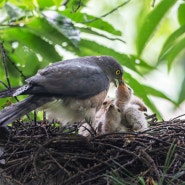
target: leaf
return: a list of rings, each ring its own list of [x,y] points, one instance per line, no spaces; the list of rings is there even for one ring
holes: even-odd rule
[[[59,7],[61,4],[63,0],[37,0],[37,3],[40,9],[44,9],[48,7],[49,7],[56,5],[54,6]]]
[[[80,39],[80,31],[74,27],[74,26],[71,20],[68,18],[62,15],[55,11],[47,10],[49,11],[44,11],[42,12],[44,16],[44,17],[48,22],[51,25],[68,39],[69,39],[74,46],[77,47],[79,43]]]
[[[23,67],[27,74],[33,74],[34,70],[37,70],[39,64],[39,68],[43,66],[45,66],[52,62],[54,62],[62,59],[56,51],[54,47],[47,42],[41,38],[29,32],[23,28],[13,28],[3,32],[3,31],[0,32],[2,37],[6,42],[13,43],[17,42],[18,46],[14,48],[12,48],[13,52],[9,52],[9,56],[16,61],[16,63]],[[35,69],[29,70],[34,66],[34,62],[38,64]],[[40,62],[38,56],[42,59]]]
[[[37,6],[36,2],[34,1],[36,0],[8,0],[9,2],[13,4],[13,5],[23,9],[26,10],[32,10],[36,8]]]
[[[115,51],[112,49],[105,46],[99,44],[95,42],[83,39],[82,38],[80,45],[80,50],[75,50],[75,53],[79,56],[87,56],[87,55],[91,56],[102,55],[106,55],[111,56],[118,60],[123,66],[125,66],[134,71],[137,71],[139,73],[135,65],[136,64],[132,62],[129,56],[130,55],[122,54],[120,53]]]
[[[133,55],[130,55],[130,56],[132,63],[134,63],[136,67],[140,67],[150,70],[148,71],[154,70],[157,68],[155,67],[150,65],[145,61],[137,56]]]
[[[138,35],[137,39],[138,38],[136,42],[137,52],[139,56],[141,55],[147,43],[153,34],[159,24],[164,17],[165,15],[169,10],[177,1],[178,0],[162,0],[148,15],[145,19],[139,31]]]
[[[169,101],[175,105],[177,105],[177,103],[162,92],[151,87],[146,85],[143,85],[144,88],[147,94],[158,97],[159,98],[165,99]]]
[[[101,19],[96,19],[98,18],[91,15],[89,15],[85,13],[75,12],[77,13],[72,13],[68,10],[64,10],[66,11],[62,11],[63,14],[70,18],[77,23],[81,23],[86,28],[87,26],[92,28],[96,28],[102,31],[108,32],[114,35],[121,36],[122,34],[122,32],[118,30],[117,30],[109,23],[105,21],[100,18]],[[92,21],[93,20],[95,21]]]
[[[119,41],[125,44],[125,43],[124,39],[123,41],[121,37],[114,36],[114,38],[111,34],[111,36],[107,36],[107,34],[102,33],[98,32],[98,30],[95,31],[95,29],[91,29],[90,27],[82,28],[84,27],[79,27],[80,31],[86,33],[91,34],[97,36],[101,36],[99,37],[105,38],[109,40],[115,41]]]
[[[185,4],[183,3],[179,6],[178,11],[178,20],[181,25],[184,25],[185,23],[185,18],[184,20],[185,16]]]
[[[38,17],[31,19],[27,24],[25,28],[26,29],[28,29],[28,31],[40,37],[45,40],[47,40],[50,44],[55,45],[57,44],[63,47],[64,44],[68,49],[69,50],[74,47],[74,46],[68,38],[67,38],[52,26],[46,20],[42,18],[36,18]]]
[[[6,2],[6,0],[0,0],[0,8],[2,8]]]
[[[84,1],[80,0],[68,0],[70,1],[65,1],[65,3],[64,3],[67,9],[71,9],[69,10],[74,13],[75,12],[76,12],[86,5],[89,0],[82,0]]]
[[[184,77],[181,87],[178,100],[178,105],[179,105],[183,102],[185,101],[185,77]]]
[[[185,51],[185,37],[183,38],[182,38],[179,40],[180,41],[171,46],[171,48],[168,48],[170,49],[166,51],[162,56],[161,58],[160,56],[160,60],[167,60],[168,67],[168,71],[170,71],[173,63],[178,56],[181,52]]]
[[[165,57],[163,56],[167,54],[166,53],[170,51],[170,49],[184,37],[185,37],[185,25],[182,26],[172,33],[168,38],[164,44],[159,56],[159,62],[163,60],[161,59]]]
[[[5,8],[9,16],[11,22],[12,21],[19,20],[20,18],[25,17],[26,14],[25,13],[22,9],[8,2],[5,4]]]

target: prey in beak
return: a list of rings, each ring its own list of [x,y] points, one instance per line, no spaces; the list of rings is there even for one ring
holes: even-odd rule
[[[113,82],[116,88],[117,87],[121,85],[125,84],[122,78],[114,80],[113,81]]]

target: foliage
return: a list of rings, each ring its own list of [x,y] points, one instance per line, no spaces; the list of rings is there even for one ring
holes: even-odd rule
[[[148,11],[140,17],[141,19],[136,27],[137,33],[137,37],[135,40],[137,51],[133,54],[121,52],[114,48],[106,46],[108,41],[113,46],[115,42],[120,44],[120,48],[125,46],[122,30],[118,29],[105,19],[109,15],[121,8],[125,7],[131,2],[130,0],[123,2],[116,7],[110,7],[113,9],[98,17],[94,16],[83,11],[90,0],[68,0],[64,1],[60,0],[23,0],[19,1],[14,0],[0,1],[0,12],[1,16],[0,21],[0,41],[4,43],[5,50],[8,57],[7,64],[12,86],[17,86],[24,82],[20,71],[27,77],[33,75],[37,70],[46,66],[50,63],[61,60],[69,55],[70,57],[92,55],[110,55],[114,57],[125,67],[125,71],[132,71],[137,77],[125,73],[125,79],[132,88],[135,89],[135,93],[143,99],[153,112],[160,114],[154,103],[148,99],[150,95],[162,98],[172,102],[177,106],[181,104],[184,100],[184,96],[185,86],[182,87],[178,101],[172,100],[163,93],[148,85],[141,84],[139,81],[144,75],[151,72],[157,68],[152,64],[142,57],[146,47],[150,43],[151,37],[157,33],[157,28],[162,26],[163,21],[172,7],[177,6],[177,0],[169,0],[167,1],[161,0],[157,5],[155,1],[150,1],[150,7]],[[166,40],[158,57],[158,64],[166,62],[170,71],[176,58],[184,49],[185,38],[184,31],[185,31],[184,12],[185,4],[180,4],[177,16],[180,24],[179,28],[172,33]],[[0,67],[0,74],[4,74],[4,70],[1,62]],[[142,12],[145,6],[144,2],[139,12]],[[5,75],[0,79],[6,82]],[[18,66],[19,71],[15,69],[15,65]],[[1,89],[5,87],[0,87]]]

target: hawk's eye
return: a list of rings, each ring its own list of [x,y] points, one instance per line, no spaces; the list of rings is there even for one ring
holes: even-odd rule
[[[120,75],[121,73],[122,72],[118,69],[118,71],[117,69],[115,73],[117,74],[115,75]]]

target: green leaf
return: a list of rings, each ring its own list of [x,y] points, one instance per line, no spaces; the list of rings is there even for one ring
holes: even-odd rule
[[[13,4],[13,5],[26,10],[31,10],[35,9],[37,5],[35,1],[36,0],[8,0],[9,2]]]
[[[137,48],[137,52],[139,56],[141,55],[147,43],[151,37],[154,33],[154,32],[161,21],[164,17],[165,15],[169,10],[177,1],[178,0],[162,0],[148,15],[145,19],[139,31],[136,44]]]
[[[133,64],[135,64],[136,67],[144,68],[150,71],[154,70],[157,68],[155,67],[150,65],[145,61],[137,56],[133,55],[130,55],[130,58]]]
[[[9,16],[10,20],[10,21],[14,21],[19,19],[23,17],[25,17],[26,14],[25,13],[22,9],[8,2],[5,4],[5,8]]]
[[[51,25],[68,39],[69,39],[74,46],[77,47],[79,43],[80,39],[80,31],[74,27],[74,26],[71,20],[68,18],[60,14],[55,11],[47,10],[49,11],[43,11],[44,18],[47,20],[50,25]]]
[[[141,98],[148,107],[155,113],[160,117],[161,117],[161,114],[160,113],[154,104],[155,103],[152,103],[150,99],[148,97],[147,91],[150,89],[148,88],[145,89],[145,85],[140,84],[136,79],[132,77],[133,76],[127,73],[124,74],[124,79],[129,86],[134,90],[134,94]]]
[[[34,72],[34,69],[30,70],[34,64],[34,62],[38,63],[39,68],[48,65],[49,63],[61,60],[61,58],[53,46],[41,38],[29,32],[23,28],[14,28],[5,31],[1,31],[0,33],[3,39],[10,43],[17,43],[17,47],[12,47],[13,53],[9,51],[9,56],[16,61],[16,63],[25,68],[24,71],[27,69],[26,73],[30,75]],[[37,70],[38,66],[36,66],[35,70]],[[40,63],[38,57],[40,57]]]
[[[72,48],[74,48],[74,46],[68,38],[67,38],[52,26],[46,20],[42,18],[32,18],[27,24],[25,28],[26,29],[30,32],[45,40],[46,40],[53,45],[55,45],[57,44],[61,46],[65,45],[68,49],[69,51]]]
[[[69,10],[74,13],[75,12],[76,12],[85,6],[89,0],[82,0],[84,1],[80,0],[69,0],[71,1],[67,1],[64,3],[67,9],[71,9]]]
[[[6,2],[6,0],[0,0],[0,8],[2,8]]]
[[[63,1],[64,0],[37,0],[37,3],[40,9],[42,9],[56,5],[54,6],[59,7]]]
[[[147,94],[150,95],[155,96],[159,98],[165,99],[171,102],[175,105],[177,105],[177,103],[162,92],[151,87],[146,85],[143,85],[144,88]]]
[[[185,36],[184,32],[185,34],[185,25],[184,25],[182,26],[172,33],[165,42],[159,56],[159,62],[162,60],[160,59],[164,57],[162,56],[166,54],[166,52],[167,52],[177,43]]]
[[[95,32],[95,30],[90,28],[91,27],[82,28],[84,27],[79,27],[79,30],[82,32],[90,34],[97,36],[99,36],[103,38],[105,38],[109,40],[115,41],[119,41],[125,44],[125,43],[124,39],[123,41],[121,37],[114,36],[110,35],[112,36],[107,36],[107,34],[105,34],[101,33],[96,30]]]
[[[185,101],[185,77],[184,77],[181,87],[178,100],[178,105],[179,105],[183,102]]]
[[[121,31],[117,30],[109,23],[101,19],[96,19],[98,18],[91,15],[89,15],[85,13],[75,12],[77,13],[72,13],[68,10],[64,10],[66,11],[62,11],[63,14],[70,18],[74,21],[78,23],[84,24],[82,25],[86,28],[87,26],[92,28],[96,28],[102,31],[108,32],[114,35],[120,36],[122,35]]]
[[[166,60],[168,65],[168,71],[170,71],[173,63],[180,53],[185,51],[185,37],[183,38],[182,38],[176,43],[175,43],[165,52],[164,53],[160,58],[159,60]]]
[[[105,46],[101,45],[96,42],[91,41],[83,39],[82,38],[80,45],[80,50],[75,50],[75,53],[79,56],[85,56],[89,55],[89,56],[106,55],[111,56],[118,60],[123,66],[125,66],[134,71],[137,71],[139,74],[139,72],[136,67],[135,63],[133,63],[128,55],[117,52],[112,49]]]
[[[184,25],[185,23],[185,4],[183,3],[179,6],[178,11],[178,20],[181,25]]]

